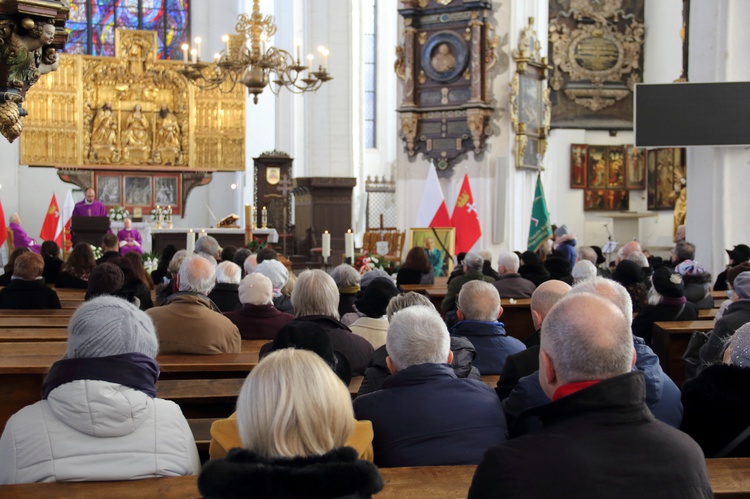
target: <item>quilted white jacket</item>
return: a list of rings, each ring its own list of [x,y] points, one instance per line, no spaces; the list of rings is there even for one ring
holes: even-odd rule
[[[153,477],[199,474],[200,462],[191,430],[179,407],[173,402],[160,399],[153,399],[144,393],[119,384],[92,380],[78,380],[58,386],[50,393],[47,399],[26,407],[10,418],[0,439],[0,484],[60,481],[84,481],[137,479]]]

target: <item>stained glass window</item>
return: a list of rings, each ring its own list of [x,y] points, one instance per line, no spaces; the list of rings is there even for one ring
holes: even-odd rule
[[[114,56],[115,42],[115,28],[123,28],[153,30],[157,32],[158,44],[158,57],[164,59],[181,58],[181,44],[187,42],[190,38],[189,11],[189,0],[71,0],[70,5],[71,9],[69,19],[66,25],[70,32],[65,52],[72,53],[109,56]]]

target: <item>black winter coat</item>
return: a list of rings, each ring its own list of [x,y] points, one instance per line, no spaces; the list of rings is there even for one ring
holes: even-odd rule
[[[57,293],[52,289],[48,287],[43,279],[31,280],[13,279],[10,283],[0,291],[0,309],[60,309],[61,305]]]

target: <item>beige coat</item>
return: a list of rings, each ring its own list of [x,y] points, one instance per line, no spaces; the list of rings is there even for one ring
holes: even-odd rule
[[[237,353],[241,352],[241,337],[236,326],[219,312],[214,311],[208,298],[202,295],[191,293],[173,296],[165,305],[150,309],[146,312],[153,320],[160,343],[159,354],[204,354]]]

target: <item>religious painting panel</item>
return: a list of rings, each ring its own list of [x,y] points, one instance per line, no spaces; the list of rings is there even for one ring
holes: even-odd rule
[[[125,175],[123,179],[124,206],[128,208],[135,207],[150,208],[152,205],[153,194],[152,185],[152,180],[150,176],[142,175]]]
[[[453,269],[453,265],[455,246],[455,228],[410,228],[410,249],[417,246],[425,249],[436,276],[449,276]]]
[[[525,136],[517,136],[516,140],[517,148],[521,150],[523,154],[519,161],[517,161],[517,168],[534,169],[539,169],[541,166],[541,158],[542,156],[540,152],[542,139],[536,137],[523,135]],[[525,145],[518,147],[519,142],[525,143],[523,144]]]
[[[684,184],[683,180],[685,175],[684,149],[679,148],[650,149],[647,154],[648,175],[647,180],[648,208],[654,210],[672,210]]]
[[[624,147],[618,146],[611,146],[607,148],[607,168],[608,174],[607,187],[611,189],[619,189],[625,187]]]
[[[96,174],[95,179],[95,188],[97,195],[97,199],[109,209],[116,206],[122,205],[122,201],[121,176],[117,175],[100,174]]]
[[[587,185],[588,146],[585,144],[572,144],[571,147],[570,189],[585,189]]]
[[[154,204],[160,206],[171,206],[174,213],[181,213],[180,202],[181,197],[179,175],[177,174],[158,174],[154,176]]]
[[[646,188],[646,157],[645,150],[630,145],[626,147],[626,188],[630,190],[638,190]]]
[[[588,188],[607,188],[607,146],[588,146]]]

